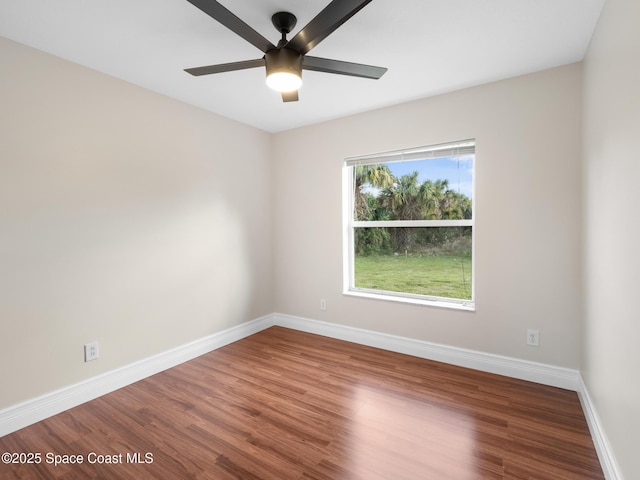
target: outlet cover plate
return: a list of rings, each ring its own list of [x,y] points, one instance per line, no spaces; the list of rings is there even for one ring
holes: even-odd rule
[[[85,362],[92,361],[98,359],[99,355],[99,349],[98,342],[91,342],[84,345],[84,358]]]
[[[532,346],[538,347],[539,345],[539,330],[529,329],[527,331],[527,345]]]

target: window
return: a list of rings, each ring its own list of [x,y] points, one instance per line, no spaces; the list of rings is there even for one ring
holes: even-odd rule
[[[473,264],[474,182],[475,140],[467,140],[458,142],[345,159],[344,165],[344,293],[353,295],[474,310]]]

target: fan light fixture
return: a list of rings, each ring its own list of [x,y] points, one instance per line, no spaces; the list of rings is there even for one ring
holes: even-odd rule
[[[298,90],[302,84],[301,74],[302,68],[302,56],[296,52],[285,48],[271,50],[265,54],[266,71],[266,82],[269,87],[279,92],[289,92]]]
[[[296,73],[284,72],[277,72],[267,75],[266,82],[269,87],[279,92],[291,92],[299,89],[302,84],[302,79]]]
[[[290,12],[280,11],[272,15],[272,24],[281,35],[280,41],[275,45],[239,18],[216,0],[186,0],[254,46],[264,53],[263,58],[184,69],[188,74],[199,76],[262,67],[266,66],[266,82],[269,87],[281,93],[282,102],[298,102],[298,90],[302,84],[302,69],[333,74],[338,74],[361,78],[378,79],[386,72],[386,68],[318,57],[307,56],[307,53],[373,0],[333,0],[289,41],[286,36],[293,31],[298,19]]]

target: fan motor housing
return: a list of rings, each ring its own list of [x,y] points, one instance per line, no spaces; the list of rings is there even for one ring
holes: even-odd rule
[[[271,50],[265,54],[266,74],[268,76],[273,73],[283,72],[292,73],[301,77],[303,57],[297,52],[293,50],[285,48]]]

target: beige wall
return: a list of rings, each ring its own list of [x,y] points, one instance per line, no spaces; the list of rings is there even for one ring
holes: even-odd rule
[[[638,146],[640,138],[640,31],[638,27],[640,4],[637,0],[607,0],[585,61],[585,128],[584,132],[585,212],[585,319],[583,327],[584,341],[582,367],[584,379],[625,478],[640,478],[640,384],[638,380],[640,364],[640,316],[636,303],[640,281],[640,256],[638,249],[640,234],[639,208],[640,204],[640,156]]]
[[[281,133],[274,136],[275,308],[279,312],[361,328],[571,368],[579,368],[581,286],[581,63]],[[476,313],[342,296],[341,168],[344,157],[453,141],[470,138],[477,139],[476,180]],[[527,328],[540,329],[541,347],[528,347],[525,342]],[[319,310],[320,298],[327,298],[327,312]]]
[[[0,409],[272,312],[271,270],[270,135],[12,42],[0,38],[0,379]],[[100,342],[101,358],[96,362],[83,363],[83,343],[96,340]]]

